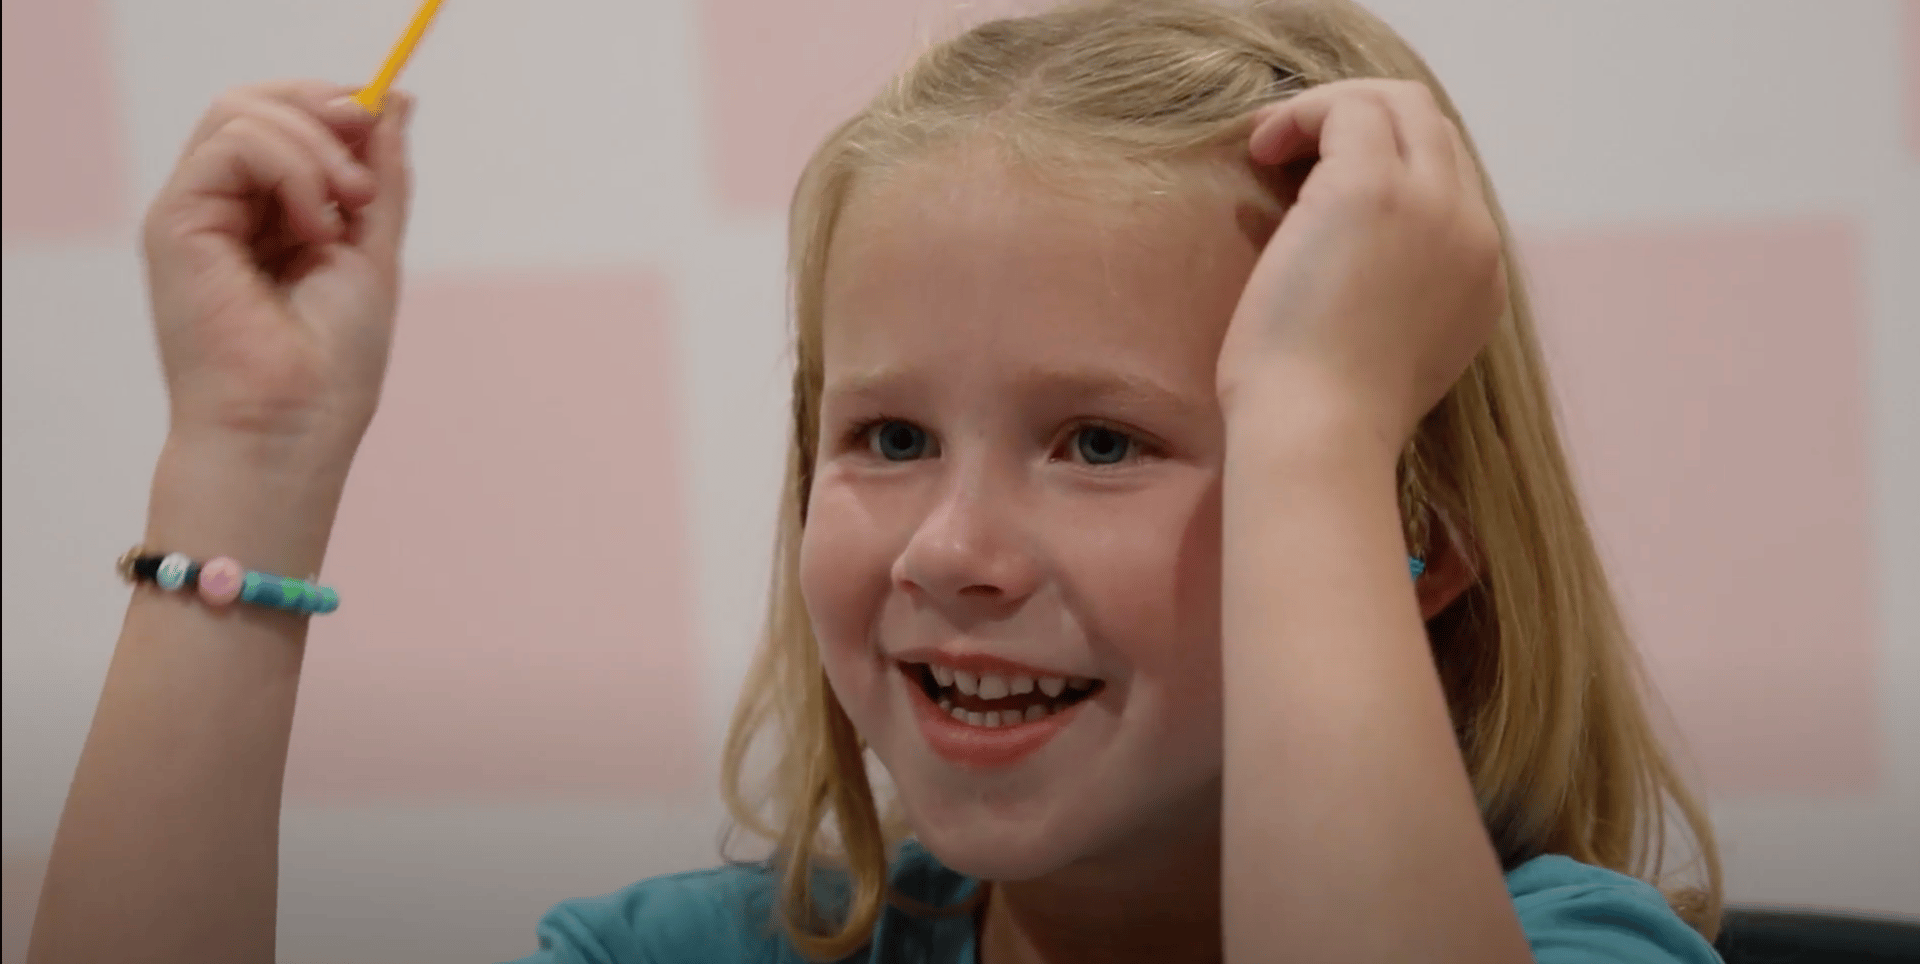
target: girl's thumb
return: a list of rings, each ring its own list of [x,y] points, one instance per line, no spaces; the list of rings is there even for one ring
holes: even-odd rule
[[[363,243],[370,254],[381,260],[391,260],[398,257],[403,240],[411,193],[411,174],[409,166],[407,129],[414,109],[414,97],[394,91],[388,98],[389,106],[375,123],[367,142],[367,165],[377,181],[377,195],[361,212],[363,220]]]

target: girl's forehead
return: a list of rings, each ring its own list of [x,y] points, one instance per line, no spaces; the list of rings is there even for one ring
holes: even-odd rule
[[[950,210],[956,205],[987,210],[1026,210],[1038,201],[1053,209],[1071,209],[1085,222],[1116,224],[1132,221],[1150,222],[1194,214],[1195,208],[1223,202],[1243,202],[1272,209],[1275,203],[1241,150],[1216,149],[1176,159],[1128,159],[1113,152],[1056,138],[1035,142],[991,134],[982,134],[931,146],[888,162],[866,164],[856,173],[841,214],[843,220],[850,211],[880,209],[901,217]],[[992,196],[1015,201],[1009,205],[981,205]]]
[[[901,170],[854,191],[839,219],[827,258],[820,347],[831,378],[832,374],[1015,357],[1065,364],[1071,359],[1109,358],[1118,366],[1178,368],[1183,379],[1210,377],[1218,343],[1259,250],[1246,230],[1242,203],[1222,192],[1196,191],[1111,199],[1103,192],[1062,191],[1022,170],[966,161]]]
[[[936,247],[955,268],[971,268],[997,261],[1038,258],[1080,263],[1144,258],[1176,262],[1216,256],[1225,248],[1258,248],[1265,240],[1246,231],[1246,212],[1273,209],[1251,176],[1237,177],[1230,166],[1216,161],[1150,165],[1130,163],[1083,151],[1021,157],[985,138],[976,138],[857,175],[841,206],[827,256],[828,284],[868,274],[875,265],[938,267],[916,256]]]

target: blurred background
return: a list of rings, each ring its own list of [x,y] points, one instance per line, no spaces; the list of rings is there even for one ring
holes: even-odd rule
[[[553,902],[717,861],[716,749],[760,621],[785,427],[784,204],[801,163],[818,138],[927,41],[1021,3],[921,0],[453,0],[400,84],[419,95],[409,274],[386,402],[357,463],[325,574],[348,603],[314,626],[292,752],[284,830],[281,961],[496,961],[532,951],[534,921]],[[1645,655],[1719,823],[1731,900],[1920,913],[1920,0],[1373,1],[1449,83],[1522,235],[1585,495]],[[166,425],[137,255],[137,222],[195,119],[222,88],[287,75],[364,81],[412,14],[413,0],[4,0],[4,955],[18,961],[60,807],[103,677],[126,597],[109,564],[141,533],[147,480]]]

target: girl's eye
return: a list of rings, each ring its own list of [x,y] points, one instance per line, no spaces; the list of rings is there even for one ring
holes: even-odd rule
[[[1074,432],[1073,440],[1074,454],[1090,465],[1107,465],[1118,464],[1136,453],[1138,444],[1132,437],[1121,431],[1101,426],[1085,426]]]
[[[869,446],[875,454],[890,461],[907,461],[924,457],[930,443],[927,433],[919,427],[907,422],[895,420],[887,420],[868,428]]]

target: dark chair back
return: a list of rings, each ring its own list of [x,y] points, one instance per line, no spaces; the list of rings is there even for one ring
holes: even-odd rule
[[[1727,964],[1920,964],[1920,919],[1819,910],[1734,906],[1726,910],[1720,935],[1714,944]]]

